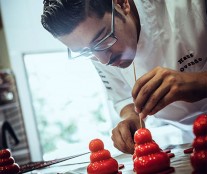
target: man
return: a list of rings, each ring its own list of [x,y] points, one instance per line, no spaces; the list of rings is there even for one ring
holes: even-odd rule
[[[85,57],[91,57],[96,67],[106,86],[108,93],[114,104],[115,108],[123,120],[116,127],[112,132],[112,138],[115,147],[126,153],[133,153],[134,148],[133,137],[134,133],[140,126],[139,117],[144,118],[149,115],[153,115],[158,118],[185,130],[186,125],[191,125],[198,114],[207,112],[207,53],[206,49],[207,43],[207,26],[205,1],[191,0],[177,0],[171,1],[167,0],[163,1],[157,0],[152,1],[138,0],[60,0],[44,0],[44,11],[42,17],[42,24],[52,35],[68,47],[70,58]]]

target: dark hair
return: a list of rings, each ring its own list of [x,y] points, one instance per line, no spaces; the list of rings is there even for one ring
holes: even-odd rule
[[[54,37],[62,36],[70,33],[82,22],[88,17],[94,15],[99,18],[101,18],[104,16],[105,12],[110,12],[111,10],[111,1],[113,0],[44,0],[44,6],[43,13],[41,16],[41,22],[44,28],[50,32]]]

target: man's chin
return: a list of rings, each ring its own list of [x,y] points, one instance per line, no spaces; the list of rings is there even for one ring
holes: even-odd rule
[[[132,64],[133,60],[128,60],[130,61],[125,61],[121,63],[120,63],[118,67],[120,68],[124,68],[122,69],[127,68]]]

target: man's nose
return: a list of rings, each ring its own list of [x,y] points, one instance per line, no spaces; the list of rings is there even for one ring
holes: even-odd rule
[[[109,62],[111,55],[111,53],[110,52],[102,51],[98,51],[100,52],[95,52],[93,53],[95,56],[99,61],[100,62],[103,64],[107,64]]]

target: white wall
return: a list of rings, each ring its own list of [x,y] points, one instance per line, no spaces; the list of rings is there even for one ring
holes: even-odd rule
[[[0,4],[3,22],[6,38],[11,65],[17,80],[17,84],[23,113],[28,139],[29,137],[29,145],[31,150],[32,160],[42,160],[40,145],[38,139],[38,134],[37,134],[34,116],[32,111],[33,109],[31,103],[26,77],[23,61],[23,54],[28,53],[44,52],[57,51],[62,51],[66,49],[62,44],[55,39],[45,30],[43,28],[40,21],[43,7],[43,0],[0,0]]]

